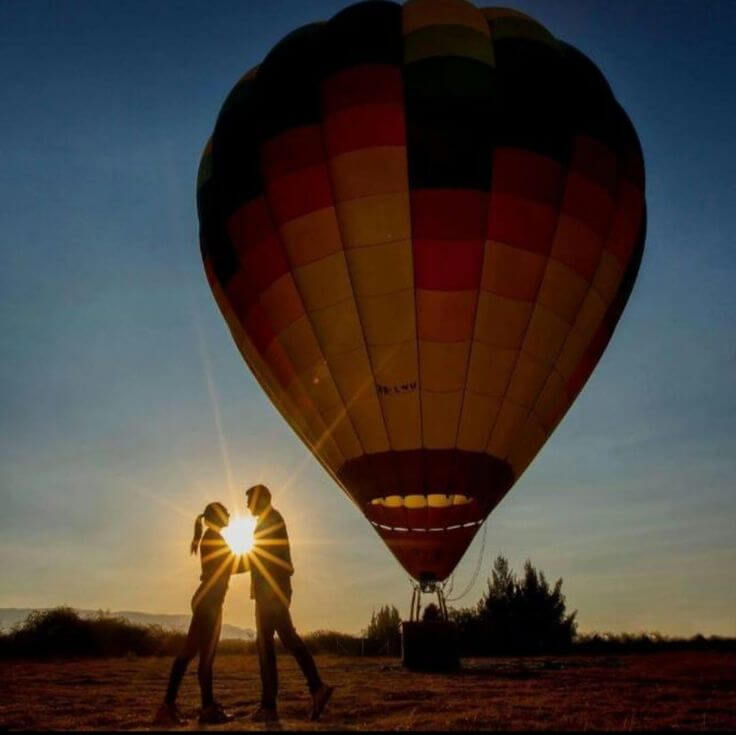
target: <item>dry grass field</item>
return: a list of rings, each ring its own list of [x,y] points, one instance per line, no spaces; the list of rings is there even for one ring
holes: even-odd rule
[[[424,674],[408,672],[393,659],[316,657],[324,679],[339,686],[320,723],[311,723],[305,718],[310,704],[301,675],[290,656],[281,655],[280,725],[269,729],[340,730],[680,730],[736,730],[736,654],[712,652],[662,652],[650,654],[524,658],[466,659],[462,671],[452,674]],[[146,729],[164,690],[171,660],[160,658],[129,658],[62,662],[0,662],[0,729]],[[259,688],[257,659],[253,656],[222,655],[216,662],[216,695],[237,718],[231,725],[207,729],[262,730],[265,726],[252,723],[246,717],[257,704]],[[179,702],[184,713],[193,717],[187,729],[199,729],[195,716],[198,700],[195,667],[186,675]]]

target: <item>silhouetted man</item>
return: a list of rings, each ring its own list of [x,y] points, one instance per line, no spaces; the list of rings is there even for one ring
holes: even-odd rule
[[[258,520],[254,532],[253,548],[249,555],[251,578],[251,598],[255,600],[255,609],[257,640],[262,687],[261,705],[252,715],[252,720],[269,721],[278,719],[276,704],[278,681],[274,637],[276,631],[285,648],[294,656],[306,678],[313,702],[311,719],[318,720],[333,691],[333,687],[325,685],[321,680],[312,656],[295,630],[290,615],[289,608],[292,594],[291,579],[293,572],[287,530],[282,516],[271,504],[271,493],[265,485],[255,485],[246,490],[247,507]]]

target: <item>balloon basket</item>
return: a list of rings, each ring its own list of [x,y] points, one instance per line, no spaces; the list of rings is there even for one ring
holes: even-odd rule
[[[458,669],[460,665],[458,650],[458,633],[456,625],[449,621],[447,608],[442,585],[431,575],[422,575],[419,584],[413,583],[410,620],[401,622],[402,663],[406,668],[419,671],[445,671]],[[438,603],[434,613],[436,618],[420,620],[421,600],[422,593],[436,594]]]
[[[409,669],[419,671],[446,671],[459,669],[460,665],[458,650],[458,638],[456,625],[448,621],[403,621],[401,625],[402,655],[402,665]]]

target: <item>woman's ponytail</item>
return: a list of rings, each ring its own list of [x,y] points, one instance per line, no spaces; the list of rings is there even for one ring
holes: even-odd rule
[[[194,529],[194,534],[193,538],[191,542],[190,551],[192,555],[197,554],[199,547],[200,540],[202,536],[203,524],[203,520],[204,514],[199,514],[195,520]]]

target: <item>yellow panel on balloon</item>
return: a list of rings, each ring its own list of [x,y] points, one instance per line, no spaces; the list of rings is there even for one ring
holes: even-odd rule
[[[507,458],[513,469],[516,478],[522,473],[537,454],[549,435],[533,415],[527,419],[518,435],[518,439],[513,445],[508,453]]]
[[[578,315],[575,325],[585,340],[590,342],[600,326],[608,306],[597,292],[591,289],[586,296]]]
[[[342,406],[342,399],[339,393],[335,382],[329,370],[328,366],[324,363],[320,363],[315,369],[308,369],[298,374],[305,391],[323,415],[325,410]]]
[[[592,288],[596,290],[602,298],[603,302],[610,305],[617,292],[623,276],[623,270],[617,258],[609,251],[604,249],[593,280]]]
[[[447,449],[456,447],[456,438],[463,395],[461,391],[454,393],[434,393],[421,390],[421,401],[423,446],[432,449]]]
[[[383,345],[369,345],[368,349],[376,385],[380,393],[399,392],[399,387],[406,385],[412,387],[416,390],[418,386],[418,361],[417,344],[413,334],[411,339],[401,342]],[[408,389],[402,392],[407,393]]]
[[[345,258],[341,250],[317,261],[295,268],[292,272],[306,309],[310,313],[315,310],[325,308],[352,298],[353,292]]]
[[[310,320],[306,315],[290,325],[281,332],[278,338],[289,356],[297,373],[301,373],[308,368],[315,368],[320,363],[324,361],[324,357]]]
[[[590,285],[590,283],[579,274],[563,263],[550,258],[539,292],[537,301],[555,313],[571,325],[574,323],[577,313]]]
[[[260,296],[260,302],[269,318],[273,329],[277,334],[290,324],[304,316],[305,312],[303,303],[291,273],[285,273],[270,285]]]
[[[379,402],[375,395],[360,398],[350,403],[348,411],[364,449],[368,453],[386,452],[390,449],[388,437]]]
[[[331,356],[329,362],[329,369],[340,387],[343,398],[349,405],[351,401],[366,397],[375,393],[374,379],[369,357],[364,345],[361,345],[357,350]]]
[[[505,298],[482,290],[479,294],[474,338],[491,346],[506,349],[517,349],[521,346],[533,308],[533,303]]]
[[[386,426],[388,432],[391,449],[398,451],[417,449],[421,447],[421,426],[419,394],[416,390],[412,393],[402,393],[380,394],[379,397]]]
[[[561,350],[568,333],[571,329],[571,325],[543,306],[537,304],[532,315],[524,341],[523,350],[536,359],[550,367],[553,365]]]
[[[470,346],[470,342],[431,342],[419,340],[420,371],[422,388],[431,391],[460,391],[465,388],[467,363]]]
[[[478,291],[444,291],[421,289],[417,289],[416,294],[417,322],[419,338],[428,341],[438,341],[455,342],[470,339],[472,334]]]
[[[467,386],[472,392],[495,396],[504,396],[515,366],[518,355],[518,350],[501,349],[473,340],[468,371]]]
[[[409,240],[394,242],[366,247],[347,249],[345,253],[355,296],[370,295],[380,295],[402,290],[413,288],[413,268],[411,244]]]
[[[330,356],[356,350],[363,345],[363,336],[354,301],[351,298],[333,306],[309,313],[309,317],[325,356],[329,360]]]
[[[465,0],[410,0],[402,7],[402,30],[404,35],[425,27],[436,25],[457,25],[475,29],[488,37],[490,34],[486,20],[477,8]]]
[[[507,397],[515,403],[528,408],[533,407],[551,369],[543,365],[522,352],[518,358],[514,372],[507,391]]]
[[[376,392],[369,357],[363,345],[358,350],[331,355],[328,360],[329,370],[340,394],[343,406],[356,430],[361,443],[367,451],[384,451],[388,446],[388,440],[381,416],[381,409]]]
[[[364,452],[363,447],[359,439],[350,417],[343,405],[322,411],[322,413],[328,433],[336,443],[347,460],[361,456]]]
[[[485,452],[491,429],[502,403],[502,398],[498,396],[481,395],[476,393],[467,392],[463,403],[458,436],[457,447],[462,450],[480,452]]]
[[[591,279],[603,248],[603,239],[589,227],[578,219],[562,212],[559,217],[551,251],[550,257],[564,263],[587,279]]]
[[[534,301],[544,274],[548,258],[540,254],[494,241],[486,241],[481,283],[482,289],[507,298],[524,301]]]
[[[380,296],[362,296],[357,298],[358,308],[366,341],[370,345],[386,344],[390,345],[416,339],[416,333],[414,303],[414,290],[408,290]]]
[[[528,410],[513,403],[508,400],[504,400],[493,427],[487,449],[490,454],[499,458],[505,458],[511,441],[518,430],[524,423],[528,415]]]
[[[561,375],[556,372],[552,372],[548,377],[546,382],[534,407],[534,413],[547,431],[551,431],[570,403],[569,397],[565,388],[565,383]]]
[[[314,211],[280,225],[280,234],[290,262],[292,266],[297,266],[318,260],[343,248],[334,208],[328,207],[323,209]]]
[[[399,343],[387,345],[370,345],[369,349],[377,393],[382,407],[392,449],[411,449],[421,447],[421,431],[420,418],[417,343],[412,334],[412,339]]]
[[[342,238],[345,248],[352,248],[409,239],[411,235],[411,228],[408,190],[399,193],[383,194],[361,198],[336,204]]]
[[[329,164],[334,197],[336,202],[344,202],[373,195],[401,192],[408,190],[408,181],[406,147],[402,146],[380,146],[352,151],[333,157]]]
[[[570,379],[580,360],[585,353],[590,343],[590,339],[585,336],[578,328],[574,327],[570,332],[559,356],[556,362],[555,369],[566,379]]]

